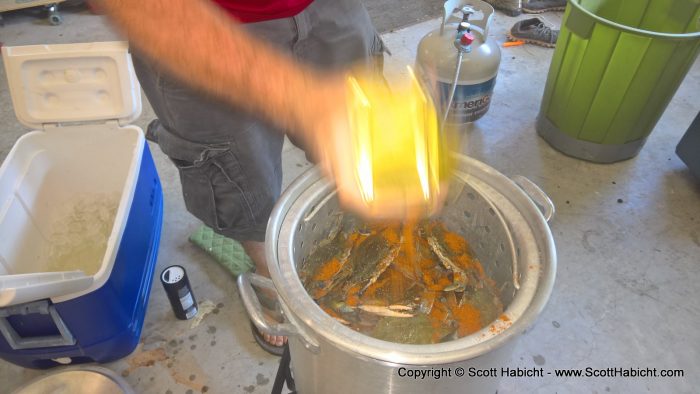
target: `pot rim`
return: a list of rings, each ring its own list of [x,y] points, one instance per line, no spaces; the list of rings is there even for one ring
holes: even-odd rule
[[[292,240],[300,220],[308,210],[292,211],[296,204],[311,193],[320,201],[334,189],[331,182],[322,178],[319,169],[313,168],[297,178],[283,194],[273,210],[268,223],[265,248],[268,268],[285,310],[292,314],[288,318],[296,327],[303,341],[321,342],[321,349],[330,343],[347,352],[391,363],[417,365],[435,365],[461,361],[477,357],[503,345],[526,330],[542,311],[552,291],[556,269],[556,252],[552,234],[541,212],[523,190],[507,177],[484,163],[470,158],[463,158],[461,164],[466,166],[470,184],[480,191],[490,188],[501,196],[497,205],[500,210],[508,202],[522,217],[518,220],[527,224],[527,229],[520,228],[520,236],[533,241],[535,245],[523,245],[521,257],[531,269],[522,271],[521,288],[504,312],[508,319],[499,319],[477,332],[459,339],[443,343],[424,345],[406,345],[379,340],[357,332],[343,325],[325,313],[307,293],[298,277],[292,259],[293,249],[289,242],[281,242],[280,235],[284,230],[287,240]],[[317,341],[319,336],[325,341]],[[291,226],[289,217],[294,220]]]

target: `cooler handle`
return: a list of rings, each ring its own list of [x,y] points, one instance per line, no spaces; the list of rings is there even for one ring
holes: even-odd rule
[[[254,273],[245,273],[240,275],[237,280],[239,292],[245,308],[247,311],[251,320],[257,328],[267,334],[275,336],[296,336],[308,351],[309,350],[314,353],[319,353],[319,346],[317,343],[302,332],[292,323],[288,321],[283,323],[279,322],[270,324],[263,313],[263,308],[252,285],[262,288],[270,290],[279,298],[277,291],[271,279],[262,276]],[[289,320],[289,313],[285,312],[285,320]],[[280,302],[284,311],[284,304]]]
[[[65,346],[70,346],[75,345],[76,341],[56,310],[54,305],[50,304],[48,300],[36,301],[4,308],[0,309],[0,332],[13,350]],[[60,335],[33,337],[21,337],[11,325],[8,318],[14,315],[18,315],[37,314],[50,315]]]

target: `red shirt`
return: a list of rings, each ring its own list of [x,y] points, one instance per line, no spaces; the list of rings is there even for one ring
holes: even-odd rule
[[[281,18],[291,17],[303,11],[314,0],[212,0],[225,10],[232,16],[241,22],[246,23],[262,21]]]

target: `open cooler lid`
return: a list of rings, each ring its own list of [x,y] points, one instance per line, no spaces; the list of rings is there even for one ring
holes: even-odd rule
[[[77,122],[118,120],[121,125],[129,124],[139,116],[141,111],[141,97],[139,85],[135,74],[126,42],[98,42],[90,43],[20,46],[2,48],[3,56],[11,95],[17,118],[22,124],[36,129],[48,124]]]

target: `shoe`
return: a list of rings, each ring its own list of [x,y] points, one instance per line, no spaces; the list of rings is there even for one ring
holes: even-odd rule
[[[549,11],[564,11],[566,6],[567,0],[531,0],[522,6],[522,10],[524,13],[537,14]]]
[[[510,16],[517,16],[521,14],[521,6],[522,0],[484,0],[491,4],[495,8]]]
[[[555,47],[556,42],[559,34],[559,30],[553,29],[545,25],[545,24],[540,18],[531,18],[516,22],[507,34],[508,39],[512,41],[522,41],[551,48]]]

